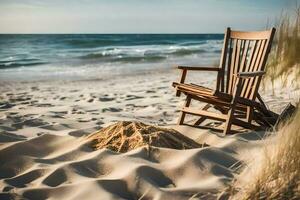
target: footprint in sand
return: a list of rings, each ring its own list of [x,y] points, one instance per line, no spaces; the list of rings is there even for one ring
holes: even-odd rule
[[[168,87],[163,86],[161,87],[157,87],[158,91],[160,89],[167,89]]]
[[[38,104],[35,104],[36,107],[54,107],[54,105],[49,103],[42,103]]]
[[[98,120],[98,119],[94,117],[90,118],[92,117],[88,117],[84,118],[78,118],[77,121],[80,122],[89,122]]]
[[[76,114],[86,114],[86,112],[82,110],[80,110],[75,113]]]
[[[82,110],[80,110],[80,109],[76,107],[75,109],[75,107],[68,111],[68,114],[85,114],[86,112]]]
[[[14,142],[24,140],[26,140],[26,137],[21,135],[17,135],[6,131],[1,131],[1,135],[0,140],[1,144],[3,142]]]
[[[38,91],[40,89],[38,87],[34,86],[30,88],[32,89],[30,90],[34,91]]]
[[[96,94],[92,94],[91,92],[90,97],[92,98],[96,98],[98,96]]]
[[[112,101],[116,99],[117,98],[111,97],[99,97],[99,99],[98,100],[102,102]]]
[[[63,114],[57,114],[53,113],[55,114],[49,114],[49,117],[53,118],[57,118],[64,119],[65,118]]]
[[[24,123],[24,125],[33,127],[46,125],[50,123],[46,122],[42,121],[44,120],[38,119],[28,119],[30,120],[26,120],[22,123]]]
[[[119,112],[123,110],[120,108],[108,107],[110,108],[104,108],[103,107],[102,112]]]
[[[94,100],[95,99],[91,98],[87,100],[88,103],[92,103]]]
[[[12,93],[6,93],[5,95],[9,97],[15,95]]]
[[[126,99],[124,100],[132,100],[144,98],[145,97],[133,95],[126,95]]]
[[[49,111],[52,113],[61,115],[66,114],[68,114],[68,111]]]
[[[7,112],[8,115],[16,115],[20,113],[17,112]]]
[[[11,108],[15,106],[16,105],[8,102],[0,102],[0,109],[7,109]]]
[[[156,93],[156,91],[154,90],[147,90],[146,93]]]
[[[13,102],[22,102],[31,100],[31,97],[26,96],[28,97],[25,96],[25,97],[22,96],[18,97],[19,96],[11,98],[10,97],[10,101]]]
[[[77,121],[80,122],[90,122],[91,120],[91,118],[78,118]]]
[[[94,115],[99,115],[101,113],[95,112],[90,113]]]
[[[96,125],[101,125],[105,124],[103,121],[99,120],[96,122]]]

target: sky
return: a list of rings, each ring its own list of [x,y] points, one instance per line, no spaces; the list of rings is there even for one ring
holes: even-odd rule
[[[265,28],[269,24],[274,23],[283,10],[290,12],[295,6],[297,0],[72,0],[0,0],[0,33],[219,33],[223,32],[226,27],[243,30],[260,30]]]

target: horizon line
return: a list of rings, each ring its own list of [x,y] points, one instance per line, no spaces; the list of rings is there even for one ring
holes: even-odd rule
[[[49,35],[54,34],[52,35],[57,35],[62,34],[60,35],[69,34],[91,34],[89,35],[96,34],[100,34],[98,35],[103,34],[101,35],[108,34],[113,35],[113,34],[117,35],[118,34],[130,35],[143,34],[154,35],[163,34],[167,34],[165,35],[170,34],[224,34],[224,32],[213,33],[209,32],[205,33],[204,32],[200,33],[0,33],[0,35],[40,35],[47,34]]]

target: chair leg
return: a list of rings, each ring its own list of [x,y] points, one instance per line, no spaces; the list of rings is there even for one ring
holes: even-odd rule
[[[228,113],[228,117],[225,122],[225,125],[223,133],[224,136],[230,133],[232,123],[233,119],[234,108],[231,108]]]
[[[246,117],[247,122],[251,123],[251,122],[253,118],[253,107],[249,106],[247,106],[247,110]]]
[[[223,130],[223,132],[224,136],[230,133],[232,122],[233,124],[234,113],[236,105],[236,99],[233,99],[233,100],[230,107],[228,112],[227,115],[228,116],[225,122],[224,132]]]
[[[183,124],[186,113],[182,111],[181,112],[181,113],[178,120],[177,124],[180,125],[182,125]],[[191,102],[191,97],[188,95],[187,94],[186,100],[184,106],[185,107],[189,107]]]
[[[233,98],[231,102],[231,105],[227,114],[227,118],[225,122],[225,125],[223,133],[225,135],[229,133],[231,129],[231,126],[233,121],[235,108],[237,103],[237,99],[236,97],[240,95],[242,90],[242,80],[238,78],[236,81],[237,81],[237,84],[235,89],[234,90],[233,94]]]

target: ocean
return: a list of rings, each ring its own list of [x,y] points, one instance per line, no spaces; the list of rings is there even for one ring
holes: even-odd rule
[[[82,77],[103,76],[111,74],[116,74],[129,73],[134,70],[153,70],[170,67],[178,64],[193,65],[208,65],[217,64],[220,55],[222,44],[223,34],[2,34],[0,37],[0,79],[24,79],[54,77]]]

